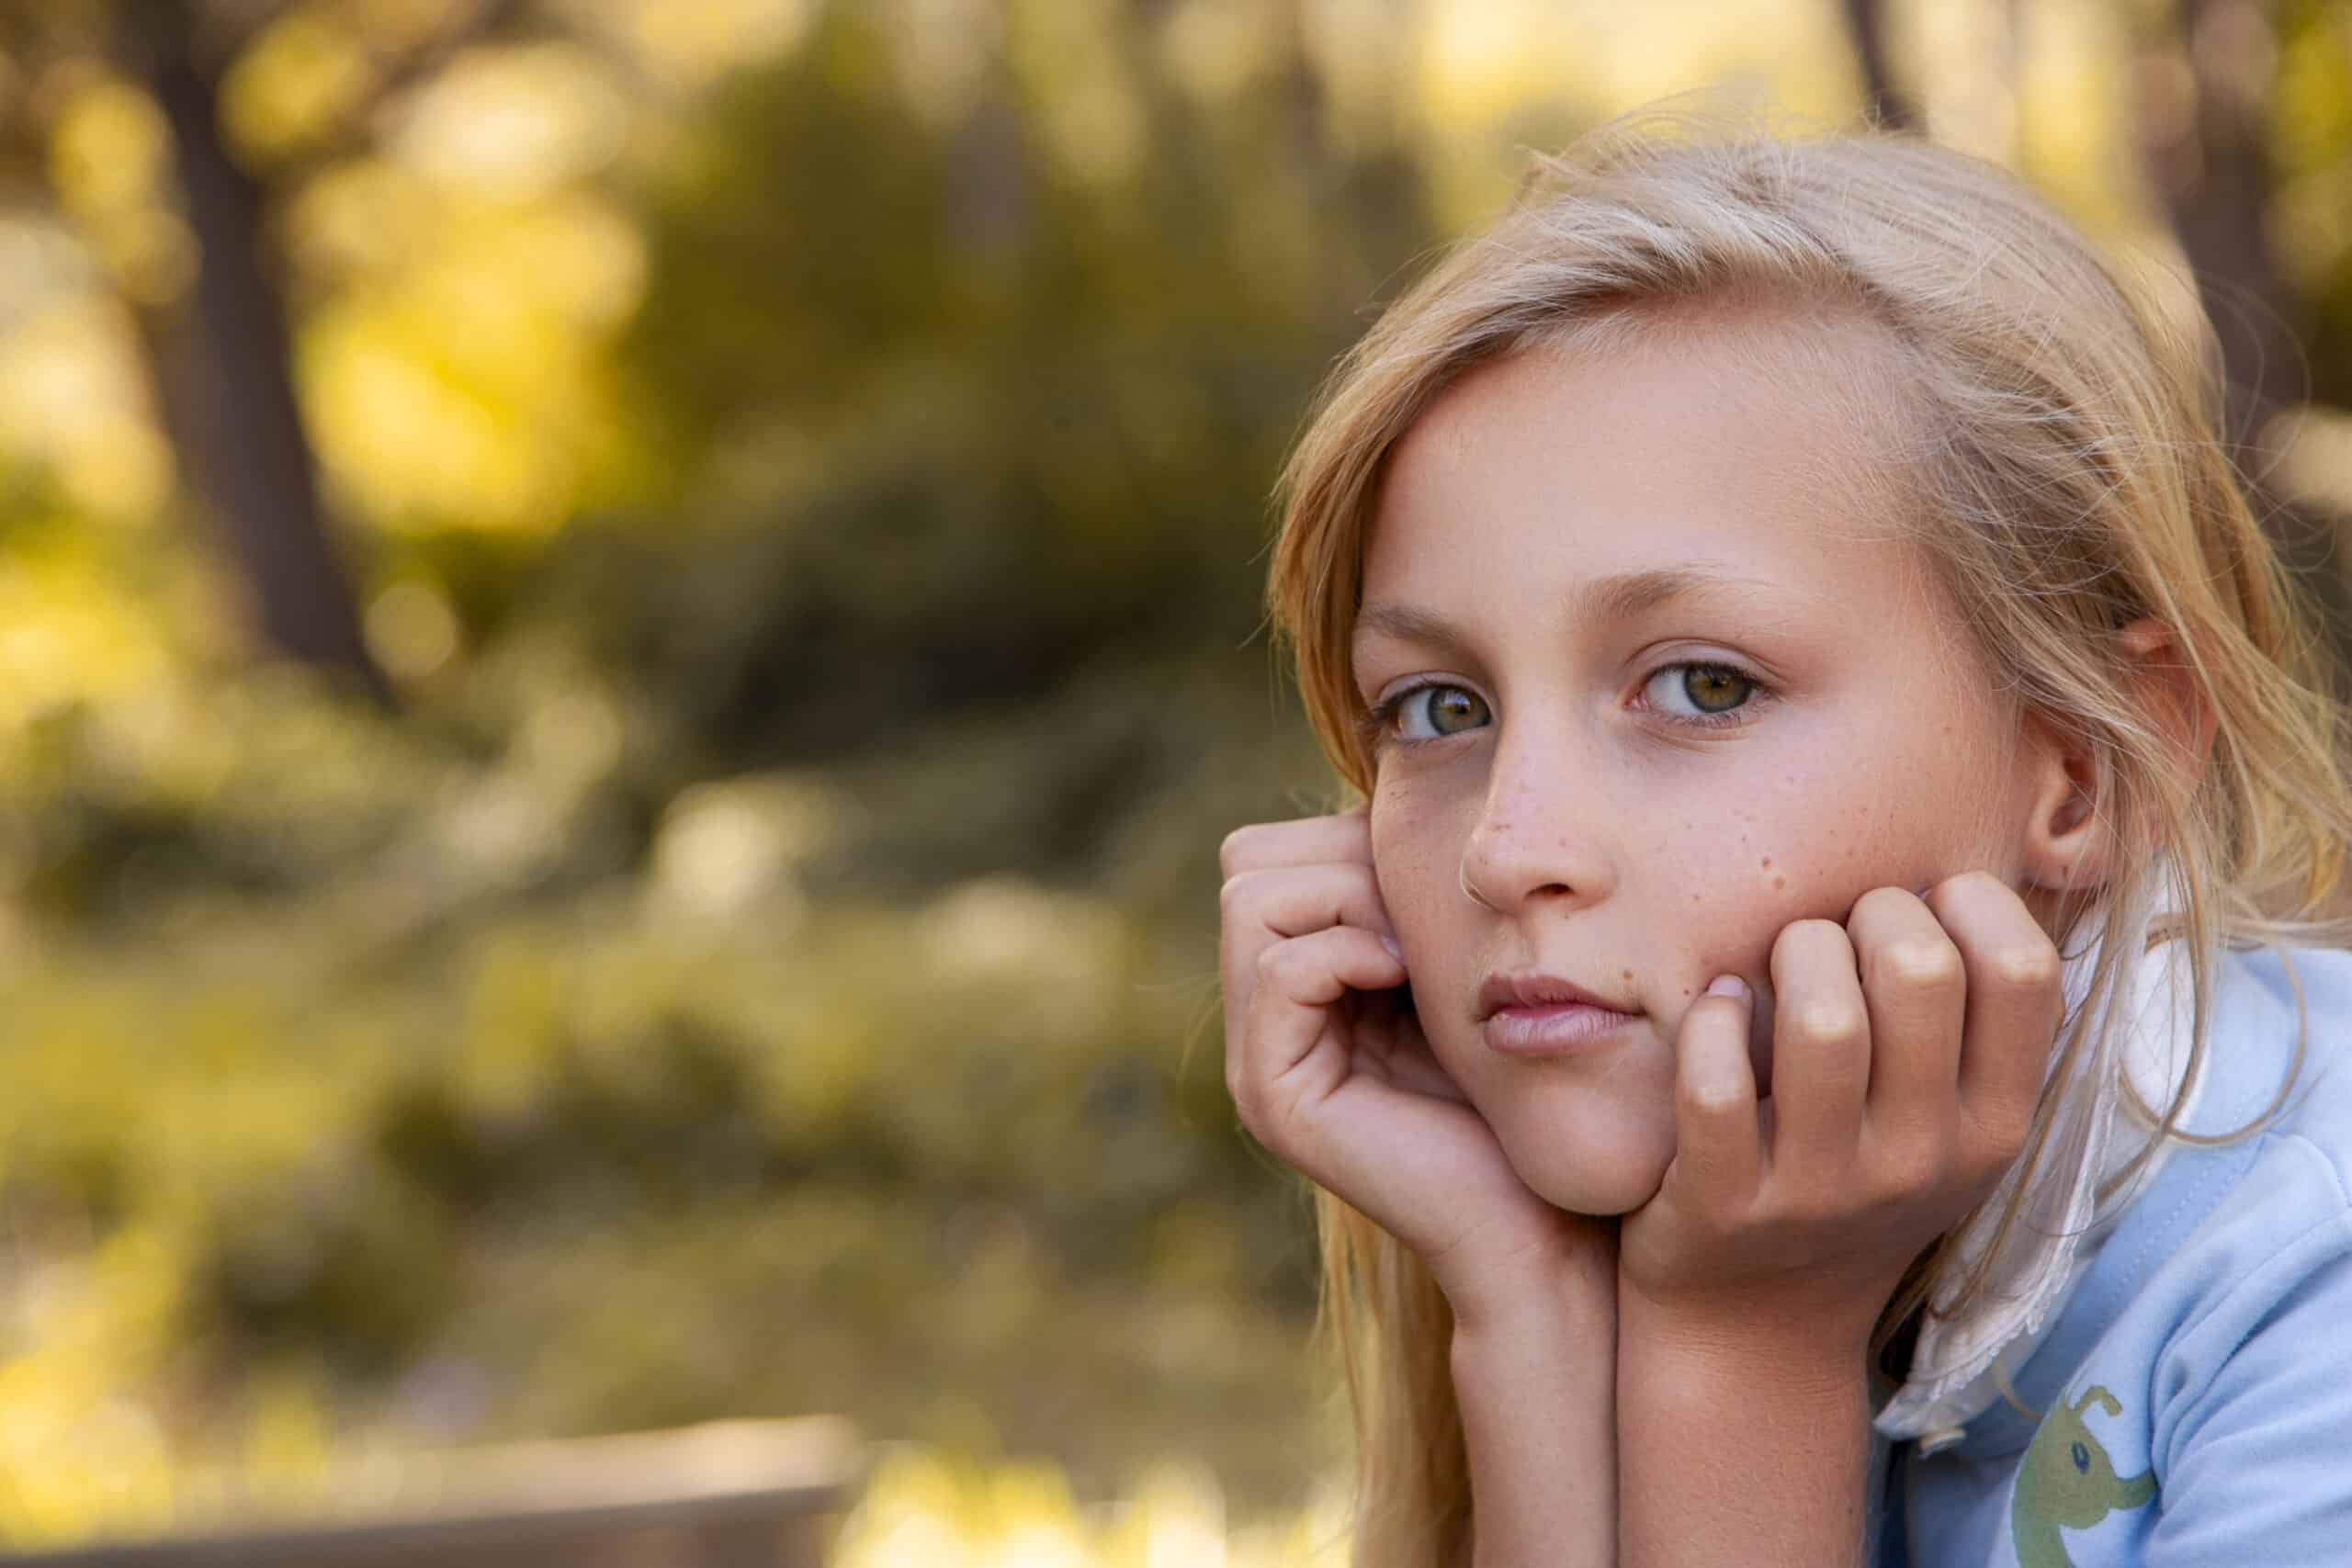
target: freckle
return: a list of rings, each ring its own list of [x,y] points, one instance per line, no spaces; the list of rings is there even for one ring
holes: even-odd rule
[[[1770,856],[1764,856],[1759,863],[1762,869],[1770,869],[1773,863]]]
[[[1622,970],[1622,977],[1628,980],[1634,978],[1634,972],[1629,968]]]
[[[1785,888],[1786,879],[1785,875],[1776,874],[1773,879],[1773,886],[1776,890]]]

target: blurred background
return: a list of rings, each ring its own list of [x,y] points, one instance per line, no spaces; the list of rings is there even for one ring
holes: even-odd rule
[[[1337,1414],[1308,1375],[1312,1229],[1301,1189],[1238,1132],[1223,1089],[1216,995],[1216,844],[1231,826],[1326,809],[1335,798],[1260,616],[1271,480],[1322,372],[1439,243],[1507,202],[1528,150],[1667,93],[1841,121],[1879,115],[2021,170],[2111,247],[2161,261],[2220,321],[2233,378],[2232,434],[2312,588],[2343,601],[2335,538],[2352,492],[2352,17],[2329,0],[14,0],[0,11],[0,1544],[42,1547],[187,1525],[226,1495],[314,1495],[370,1455],[822,1411],[889,1443],[838,1547],[842,1562],[1338,1562]]]

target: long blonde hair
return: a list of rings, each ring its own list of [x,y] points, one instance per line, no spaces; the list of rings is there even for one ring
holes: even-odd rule
[[[2174,909],[2152,935],[2188,942],[2199,1055],[2219,948],[2274,941],[2352,946],[2352,924],[2335,904],[2352,822],[2344,718],[2311,602],[2282,568],[2217,441],[2221,364],[2209,324],[2182,325],[2155,307],[2146,278],[2126,273],[2004,170],[1913,139],[1867,131],[1792,137],[1656,112],[1618,120],[1535,164],[1510,211],[1447,253],[1340,362],[1286,467],[1267,600],[1328,759],[1351,790],[1368,797],[1374,783],[1348,664],[1365,537],[1387,453],[1436,396],[1471,367],[1522,350],[1640,341],[1682,306],[1759,300],[1873,342],[1894,408],[1876,420],[1899,448],[1857,467],[1918,546],[2015,715],[2030,713],[2090,752],[2095,806],[2119,845],[2164,848],[2161,858],[2125,854],[2098,895],[2069,906],[2067,927],[2103,934],[2086,995],[2061,1030],[2052,1083],[2112,1027],[2134,911]],[[1467,1462],[1447,1363],[1451,1313],[1419,1259],[1333,1194],[1317,1192],[1323,1279],[1317,1340],[1335,1348],[1354,1414],[1357,1562],[1366,1568],[1449,1568],[1468,1562],[1473,1537]],[[2160,622],[2219,721],[2201,775],[2185,778],[2172,736],[2143,713],[2117,630],[2141,616]],[[1919,1258],[1882,1315],[1873,1351],[1914,1312],[1957,1313],[1984,1287],[1945,1246]],[[1995,1223],[2006,1234],[2041,1158],[2051,1107],[2046,1099],[2022,1156],[2025,1177]],[[2147,1109],[2162,1134],[2174,1131],[2177,1101]]]

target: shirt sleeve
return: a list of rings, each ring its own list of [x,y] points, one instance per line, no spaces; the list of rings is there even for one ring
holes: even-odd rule
[[[2339,1196],[2322,1206],[2312,1224],[2246,1273],[2202,1316],[2184,1328],[2158,1361],[2154,1392],[2161,1402],[2151,1433],[2151,1451],[2159,1483],[2158,1513],[2146,1543],[2146,1568],[2211,1568],[2221,1564],[2338,1562],[2352,1551],[2352,1220]]]

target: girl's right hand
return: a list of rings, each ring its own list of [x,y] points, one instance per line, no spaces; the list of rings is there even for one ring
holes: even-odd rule
[[[1227,1083],[1244,1127],[1269,1150],[1364,1213],[1425,1261],[1462,1324],[1501,1317],[1524,1305],[1550,1306],[1565,1288],[1613,1298],[1616,1258],[1611,1226],[1555,1208],[1521,1182],[1489,1127],[1432,1054],[1420,1025],[1374,873],[1365,807],[1335,815],[1238,828],[1222,844],[1222,954]]]

